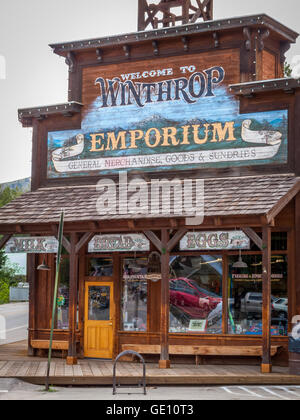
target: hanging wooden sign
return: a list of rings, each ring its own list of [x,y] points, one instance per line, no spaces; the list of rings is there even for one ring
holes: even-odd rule
[[[36,253],[40,254],[47,253],[57,253],[58,249],[58,242],[55,237],[14,237],[8,241],[5,248],[5,252],[9,254],[20,253]]]
[[[115,252],[138,251],[150,251],[150,243],[148,239],[142,234],[121,234],[119,235],[99,235],[95,236],[89,244],[89,253],[106,252]]]
[[[201,250],[207,250],[240,249],[250,249],[250,240],[247,236],[243,231],[210,231],[206,232],[191,232],[185,235],[180,242],[180,251]]]

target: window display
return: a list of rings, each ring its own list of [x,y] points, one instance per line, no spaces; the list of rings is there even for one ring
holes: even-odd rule
[[[60,274],[58,293],[57,302],[57,322],[56,329],[69,329],[69,258],[63,255],[61,263]]]
[[[215,255],[202,255],[200,256],[175,256],[171,257],[170,266],[170,332],[177,333],[198,333],[217,334],[222,333],[222,257]]]
[[[147,258],[129,258],[123,260],[123,270],[122,301],[122,327],[123,331],[147,331],[147,297],[148,293],[147,274],[148,262]]]
[[[235,268],[233,264],[237,261],[237,256],[233,256],[229,258],[229,276],[228,283],[229,293],[228,314],[229,318],[228,321],[229,333],[234,334],[257,335],[262,335],[262,307],[263,303],[262,288],[262,254],[257,255],[243,255],[243,260],[248,266],[244,268]],[[287,313],[288,309],[287,294],[287,266],[286,257],[280,256],[272,255],[272,293],[271,300],[272,306],[271,335],[287,335]]]
[[[91,277],[111,277],[113,274],[113,262],[111,258],[106,258],[100,257],[102,258],[89,258],[88,263],[88,271],[87,275]]]
[[[98,286],[89,286],[88,306],[89,304],[88,311],[88,320],[93,321],[110,321],[110,286]]]

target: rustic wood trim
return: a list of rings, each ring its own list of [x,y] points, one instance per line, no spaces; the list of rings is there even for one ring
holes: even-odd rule
[[[72,358],[72,365],[77,363],[76,334],[77,320],[78,280],[78,275],[79,261],[78,254],[76,254],[76,246],[78,238],[76,233],[71,233],[70,250],[70,279],[69,302],[69,328],[70,332],[69,339],[69,344],[68,357],[70,361]]]
[[[83,106],[83,104],[75,101],[71,101],[61,104],[57,104],[42,106],[31,108],[18,109],[18,117],[20,122],[22,123],[23,127],[30,127],[34,126],[34,119],[42,121],[51,116],[55,116],[60,115],[64,117],[72,116],[74,114],[80,114]]]
[[[63,235],[62,242],[63,246],[70,255],[71,252],[71,245],[69,240]],[[51,225],[51,228],[53,233],[56,238],[57,240],[58,238],[58,227],[55,225]]]
[[[223,219],[222,229],[235,229],[237,226],[242,227],[255,227],[260,228],[262,225],[267,223],[266,218],[261,219],[260,215],[254,216],[249,215],[248,217],[231,216],[226,220]],[[136,230],[145,232],[145,229],[150,229],[154,227],[155,230],[159,230],[163,228],[173,229],[169,219],[144,219],[136,220]],[[53,235],[52,223],[46,224],[31,224],[22,224],[24,234],[30,234]],[[113,232],[123,233],[132,231],[124,221],[125,220],[117,220],[118,226],[116,221],[105,220],[105,227],[101,228],[101,233],[115,233]],[[66,222],[64,228],[64,232],[70,234],[71,232],[86,233],[89,221],[77,223],[75,222]],[[8,225],[2,224],[0,227],[0,231],[2,235],[7,234],[16,234],[17,232],[14,225]],[[213,223],[213,218],[207,217],[203,224],[201,225],[201,229],[212,230],[216,229],[215,223]],[[178,227],[185,227],[185,219],[178,219]],[[99,229],[94,229],[95,234],[99,233]]]
[[[188,229],[186,228],[181,228],[181,229],[177,231],[168,243],[167,247],[167,251],[170,252],[173,250],[173,249],[183,237],[188,231]]]
[[[150,231],[144,231],[145,236],[149,239],[152,244],[156,247],[159,252],[162,252],[163,246],[162,242],[159,239],[154,232]]]
[[[263,249],[263,242],[259,235],[251,228],[249,227],[246,227],[242,228],[242,230],[257,246],[262,252]]]
[[[169,263],[170,255],[167,251],[168,246],[169,238],[169,232],[166,228],[161,231],[162,244],[162,248],[166,250],[162,255],[161,260],[161,273],[162,277],[161,282],[161,326],[160,330],[161,334],[160,341],[161,346],[160,363],[160,368],[170,368],[169,351],[169,328],[170,304],[169,281]]]
[[[123,291],[122,288],[123,264],[123,260],[119,253],[116,253],[112,256],[113,260],[113,278],[110,280],[113,281],[114,289],[115,316],[114,323],[114,335],[113,352],[113,356],[115,359],[120,352],[120,347],[118,331],[121,329],[121,303]]]
[[[263,306],[262,311],[263,324],[262,355],[262,373],[265,373],[267,368],[266,369],[266,365],[270,371],[272,365],[271,358],[271,291],[272,293],[271,286],[272,288],[271,281],[271,227],[267,226],[263,226],[263,263],[262,270],[263,268],[262,277]]]
[[[6,234],[8,235],[4,235],[0,240],[0,251],[3,248],[13,235],[11,234]]]
[[[295,160],[295,172],[296,176],[300,176],[300,164],[299,166],[300,158],[300,144],[299,140],[300,126],[300,117],[299,119],[300,111],[300,90],[297,90],[295,97],[295,104],[293,118],[294,127],[292,128],[294,131],[293,135],[294,133],[295,154],[294,152]],[[299,84],[300,83],[300,79],[298,79]]]
[[[229,85],[229,91],[234,94],[244,96],[252,95],[256,93],[267,92],[284,91],[290,93],[291,90],[300,88],[300,79],[297,80],[292,78],[281,78],[268,81],[255,81],[247,82],[239,84]]]
[[[160,29],[156,29],[143,32],[130,33],[102,38],[89,39],[81,41],[76,41],[51,44],[50,46],[56,54],[66,56],[68,51],[80,51],[93,49],[101,47],[112,47],[126,43],[135,44],[142,40],[167,39],[178,36],[185,33],[192,34],[199,34],[215,32],[217,30],[229,30],[239,29],[247,26],[257,28],[267,28],[279,35],[282,41],[289,41],[294,44],[298,36],[296,32],[288,28],[265,14],[254,15],[216,20],[209,22],[203,22],[173,27],[167,27]],[[140,11],[139,18],[144,19]],[[139,26],[139,31],[143,31],[142,26]]]
[[[36,270],[38,263],[38,255],[34,254],[27,254],[27,278],[29,285],[29,306],[28,329],[28,356],[34,356],[35,352],[31,344],[31,339],[34,339],[36,334],[36,304],[37,292],[36,283],[38,275]]]
[[[296,206],[295,202],[294,211],[294,215],[295,225],[294,229],[288,232],[288,275],[288,285],[287,283],[288,291],[288,331],[291,331],[291,321],[293,316],[297,314],[297,283],[296,279],[297,275],[296,258],[296,240],[295,236],[296,230],[296,216],[295,212]]]
[[[227,253],[223,253],[222,258],[223,273],[222,280],[222,298],[223,302],[222,311],[222,330],[223,334],[228,334],[228,327],[229,299],[228,281],[229,273],[228,261],[228,257]]]
[[[76,245],[75,249],[75,253],[78,254],[83,247],[87,245],[94,236],[94,233],[92,232],[88,232],[86,233],[85,233]]]
[[[295,266],[296,280],[295,278],[296,288],[295,292],[296,298],[296,312],[295,316],[300,314],[300,260],[299,256],[300,248],[300,193],[297,194],[295,201],[295,244],[296,262]]]
[[[291,188],[291,190],[277,202],[273,208],[267,213],[267,220],[269,224],[289,203],[300,191],[300,179],[299,179],[295,186]]]
[[[86,258],[83,251],[79,257],[79,293],[78,312],[79,316],[78,317],[78,329],[80,332],[80,343],[79,356],[80,358],[84,358],[84,325],[85,303],[85,266]]]

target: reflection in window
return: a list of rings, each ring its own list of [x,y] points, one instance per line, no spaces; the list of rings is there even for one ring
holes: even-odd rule
[[[87,275],[93,277],[111,277],[113,274],[113,262],[111,258],[105,258],[101,257],[103,258],[90,258],[88,261],[88,271]]]
[[[56,329],[69,329],[69,258],[63,256],[60,267],[60,275],[58,292],[57,303],[57,322]]]
[[[110,286],[89,286],[88,305],[88,317],[90,321],[110,321]]]
[[[288,267],[286,255],[272,255],[272,294],[273,298],[272,303],[272,325],[277,326],[276,334],[283,335],[288,335],[288,298],[287,275],[287,271]]]
[[[122,311],[122,329],[125,331],[147,331],[147,289],[148,291],[147,282],[147,270],[148,260],[144,258],[130,258],[124,260],[123,263]]]
[[[262,335],[262,308],[263,304],[262,289],[262,255],[243,255],[243,261],[247,263],[248,268],[234,268],[233,265],[239,256],[229,258],[229,333],[233,334]],[[272,306],[271,335],[287,335],[287,314],[288,310],[287,293],[287,265],[285,257],[272,255],[272,294],[271,298]],[[280,298],[285,299],[285,305],[281,307],[281,304],[276,301]]]
[[[222,257],[214,255],[203,255],[201,256],[187,256],[189,257],[175,256],[171,257],[170,266],[170,332],[192,332],[199,333],[218,334],[222,333]]]

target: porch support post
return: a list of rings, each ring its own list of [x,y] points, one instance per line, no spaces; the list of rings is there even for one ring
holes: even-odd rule
[[[70,248],[70,279],[69,302],[69,347],[67,361],[67,365],[77,365],[76,337],[77,315],[78,293],[78,269],[79,263],[78,254],[76,253],[77,235],[76,233],[71,233]]]
[[[27,277],[29,285],[29,308],[28,327],[29,325],[28,334],[28,356],[35,356],[35,349],[31,345],[31,340],[35,338],[36,320],[36,283],[38,274],[37,270],[38,260],[38,254],[27,254]]]
[[[295,199],[295,254],[296,256],[298,251],[299,253],[300,245],[300,194],[299,192]],[[295,276],[296,274],[296,288],[295,292],[296,296],[296,313],[292,315],[300,315],[300,259],[296,257]],[[300,103],[300,98],[299,101]]]
[[[272,373],[271,350],[271,226],[263,226],[263,253],[262,276],[263,309],[262,307],[263,328],[262,357],[261,372],[264,373]]]
[[[161,269],[162,273],[161,286],[161,351],[159,365],[159,369],[166,369],[170,368],[169,349],[169,257],[170,255],[168,249],[169,233],[167,229],[162,229],[161,234],[162,249],[161,250]]]
[[[3,248],[10,239],[13,236],[11,235],[5,235],[1,238],[0,236],[0,251]]]

